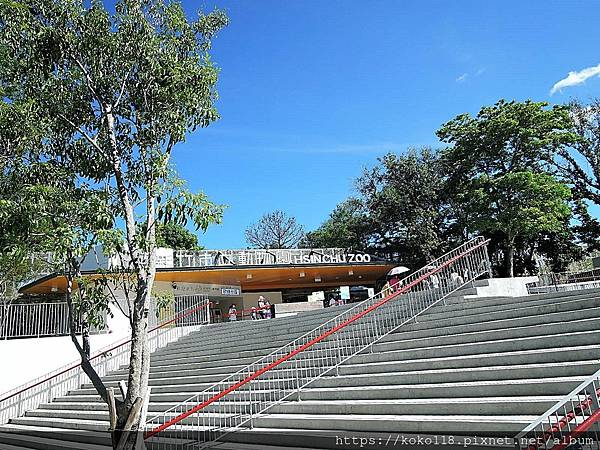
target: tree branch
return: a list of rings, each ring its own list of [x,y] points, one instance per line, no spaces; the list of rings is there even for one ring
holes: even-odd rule
[[[116,109],[119,105],[123,96],[125,89],[126,83],[133,70],[133,64],[124,78],[121,84],[121,85],[118,97],[113,106],[113,109]]]

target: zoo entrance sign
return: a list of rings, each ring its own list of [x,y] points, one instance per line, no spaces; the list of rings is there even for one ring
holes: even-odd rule
[[[330,248],[326,249],[261,249],[229,250],[175,251],[175,267],[235,266],[254,265],[285,265],[357,263],[370,263],[374,258],[370,255],[365,253],[348,251],[340,248]]]

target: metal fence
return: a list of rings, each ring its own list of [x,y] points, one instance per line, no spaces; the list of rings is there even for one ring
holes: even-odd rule
[[[562,399],[554,406],[547,411],[515,437],[515,449],[522,450],[600,450],[600,369]]]
[[[67,302],[59,302],[57,303],[5,303],[0,306],[0,339],[4,339],[26,337],[61,336],[69,334],[69,312]],[[91,326],[90,333],[95,334],[103,332],[103,330]],[[76,323],[77,327],[76,332],[81,333],[81,320]],[[104,320],[106,320],[106,313],[104,312]]]
[[[0,395],[0,424],[6,423],[12,418],[20,416],[26,411],[37,408],[41,403],[49,402],[55,397],[64,395],[69,391],[78,388],[89,379],[81,367],[80,361],[76,361],[42,376],[12,390]],[[210,303],[205,296],[195,296],[196,302],[190,307],[170,316],[148,332],[148,340],[151,353],[169,344],[209,323],[209,309]],[[106,347],[95,353],[90,360],[92,365],[101,378],[110,372],[127,366],[129,362],[131,349],[130,340],[124,340]]]
[[[489,261],[487,253],[487,240],[476,238],[450,252],[376,295],[347,310],[304,335],[170,409],[150,419],[147,423],[145,436],[153,448],[199,448],[241,428],[252,428],[257,417],[267,412],[269,408],[287,399],[300,398],[303,387],[326,374],[335,374],[338,366],[359,352],[367,350],[382,338],[403,324],[418,320],[418,315],[444,300],[451,293],[480,276],[489,272]]]
[[[566,272],[542,274],[538,275],[539,281],[527,284],[528,292],[531,294],[578,290],[596,288],[600,287],[600,269],[594,269],[580,272]]]

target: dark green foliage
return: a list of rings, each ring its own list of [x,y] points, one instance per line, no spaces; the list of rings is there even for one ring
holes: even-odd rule
[[[360,251],[364,251],[368,248],[369,230],[367,215],[361,200],[355,198],[351,198],[337,205],[328,218],[319,228],[311,232],[307,232],[300,246],[307,248],[326,248],[330,247],[350,249]]]
[[[202,230],[221,219],[223,207],[210,202],[203,193],[191,192],[175,175],[169,159],[173,150],[191,131],[207,126],[219,117],[215,107],[218,71],[209,54],[213,37],[229,20],[219,9],[189,21],[179,3],[159,0],[118,0],[113,14],[100,1],[0,0],[0,212],[0,254],[15,255],[25,247],[29,252],[53,251],[58,268],[68,280],[67,302],[72,306],[72,316],[81,312],[88,324],[96,324],[99,311],[106,310],[109,281],[125,283],[127,309],[132,329],[132,346],[126,400],[118,403],[118,425],[122,427],[136,399],[145,395],[148,377],[147,317],[145,313],[154,281],[157,220],[183,225],[189,221]],[[81,258],[99,243],[108,254],[122,254],[122,274],[105,274],[95,281],[81,279]],[[107,400],[106,389],[87,361],[90,349],[83,328],[83,347],[71,336],[82,357],[82,366],[101,396]],[[135,434],[126,448],[134,448]],[[141,223],[150,224],[141,231]]]
[[[394,258],[399,258],[403,263],[414,266],[422,264],[433,257],[440,250],[446,222],[443,191],[445,176],[444,169],[437,153],[430,149],[410,150],[404,155],[387,154],[379,160],[379,165],[364,174],[357,182],[357,187],[361,195],[368,220],[370,234],[369,245],[376,253]]]
[[[494,270],[498,276],[516,273],[536,273],[538,261],[557,269],[563,268],[583,253],[579,242],[597,243],[598,222],[588,214],[586,205],[575,195],[573,200],[568,185],[554,176],[552,162],[554,157],[581,143],[581,136],[574,130],[568,106],[549,107],[545,102],[509,102],[502,100],[492,106],[483,107],[477,115],[462,114],[443,125],[437,133],[441,140],[451,145],[439,152],[429,149],[413,150],[401,155],[389,154],[380,159],[377,167],[364,173],[357,183],[360,198],[353,200],[353,215],[341,214],[337,209],[323,225],[306,236],[323,246],[345,243],[361,246],[364,250],[398,260],[408,265],[416,266],[477,234],[483,234],[491,239],[490,249]],[[345,234],[358,238],[347,241],[341,238]],[[574,212],[578,220],[573,222]]]
[[[159,223],[156,230],[156,243],[157,247],[165,247],[177,250],[200,250],[201,248],[198,244],[198,237],[181,225],[170,223],[165,224]]]

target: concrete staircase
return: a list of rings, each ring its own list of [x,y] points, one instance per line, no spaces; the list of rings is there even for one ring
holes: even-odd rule
[[[305,312],[295,315],[267,320],[229,322],[210,325],[175,342],[154,353],[151,360],[150,383],[152,389],[148,417],[152,417],[176,405],[272,351],[291,341],[353,305],[336,307]],[[77,389],[19,417],[0,427],[0,449],[11,450],[21,448],[79,450],[84,449],[97,450],[110,448],[110,437],[108,433],[108,408],[97,394],[90,382]],[[108,388],[113,386],[118,393],[119,380],[127,381],[127,369],[123,368],[103,378]]]
[[[220,449],[297,448],[310,449],[372,448],[429,448],[425,445],[403,444],[397,441],[397,434],[453,435],[455,444],[444,448],[463,448],[469,436],[513,436],[600,367],[600,289],[516,297],[470,298],[460,295],[447,299],[447,304],[433,308],[415,323],[405,325],[379,342],[370,350],[356,356],[339,368],[339,375],[322,377],[302,391],[299,401],[295,398],[275,406],[254,421],[254,428],[226,435],[228,441],[216,445]],[[343,309],[338,307],[267,321],[212,325],[177,342],[153,355],[151,373],[152,392],[149,416],[164,411],[314,327]],[[84,386],[0,427],[0,448],[10,450],[20,448],[105,450],[109,444],[107,409],[90,385]],[[124,369],[105,378],[110,387],[126,377]],[[507,439],[506,444],[498,443],[468,447],[492,449],[513,447]],[[222,413],[223,401],[209,406],[214,413]],[[245,401],[242,391],[233,400]]]
[[[326,449],[340,448],[339,439],[344,437],[362,439],[347,448],[381,448],[391,435],[393,443],[398,433],[455,436],[456,448],[463,448],[469,439],[460,436],[512,437],[600,367],[600,289],[582,292],[550,294],[520,297],[474,299],[458,296],[447,300],[447,306],[436,307],[414,324],[405,325],[374,346],[373,350],[356,356],[339,368],[339,375],[318,379],[301,393],[301,401],[288,401],[274,407],[254,422],[255,429],[227,436],[235,441],[291,445],[300,439],[307,446]],[[495,439],[495,446],[488,443],[481,448],[513,448],[508,439]],[[409,445],[404,448],[423,448],[423,445]]]

